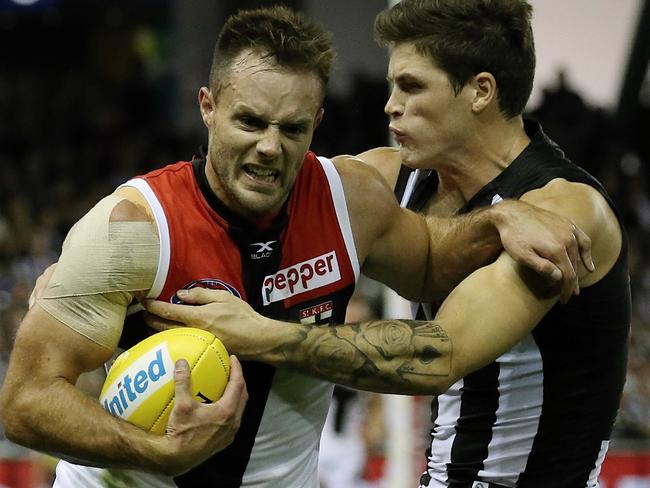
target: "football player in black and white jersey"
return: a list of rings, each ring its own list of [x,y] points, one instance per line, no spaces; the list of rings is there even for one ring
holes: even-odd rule
[[[451,293],[437,289],[441,306],[423,305],[416,320],[385,320],[320,328],[263,319],[229,294],[193,290],[185,301],[204,307],[188,307],[151,303],[150,310],[165,318],[213,330],[236,353],[284,367],[294,367],[331,381],[362,389],[407,394],[437,394],[432,406],[433,430],[421,487],[517,487],[596,488],[624,383],[630,318],[630,303],[626,235],[612,201],[594,178],[567,160],[558,146],[546,136],[539,125],[522,116],[534,80],[535,54],[531,23],[532,7],[524,0],[405,0],[378,16],[375,27],[377,39],[392,48],[387,76],[393,88],[385,108],[399,148],[369,151],[360,157],[376,167],[401,195],[402,203],[428,216],[450,216],[515,197],[569,217],[590,236],[596,272],[577,269],[580,294],[563,304],[558,290],[524,268],[505,253],[461,281]],[[169,323],[152,317],[151,323],[162,329]],[[409,238],[404,235],[404,252],[408,254]]]

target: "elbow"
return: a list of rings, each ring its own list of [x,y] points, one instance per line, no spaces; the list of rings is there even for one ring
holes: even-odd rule
[[[417,347],[415,356],[410,363],[412,376],[410,380],[419,383],[418,387],[422,388],[427,395],[439,395],[445,392],[460,378],[457,360],[454,355],[451,340],[447,335],[441,325],[435,322],[420,323],[416,330],[426,336],[426,340]]]
[[[6,437],[13,441],[12,437],[13,427],[13,409],[12,395],[7,390],[6,384],[0,392],[0,423],[5,433]]]
[[[450,375],[445,375],[447,376],[442,376],[437,378],[433,385],[431,385],[430,394],[436,396],[440,395],[446,392],[446,391],[458,380]]]
[[[14,443],[28,446],[29,442],[29,424],[27,420],[30,410],[29,404],[24,404],[21,400],[19,392],[4,387],[0,393],[0,421],[6,438]]]
[[[406,388],[395,393],[414,395],[435,396],[445,393],[458,379],[451,374],[443,373],[439,371],[434,371],[423,375],[419,375],[415,378],[408,378],[408,382]]]
[[[402,391],[398,393],[405,393],[411,395],[433,396],[437,396],[444,393],[454,384],[456,380],[444,375],[433,375],[425,379],[421,379],[417,381],[410,381],[409,391]]]

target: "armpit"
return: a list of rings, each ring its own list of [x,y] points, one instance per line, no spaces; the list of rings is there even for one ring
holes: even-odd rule
[[[146,293],[152,286],[157,269],[160,250],[158,235],[154,223],[147,221],[110,221],[112,210],[125,199],[114,194],[102,200],[72,228],[63,245],[62,253],[53,276],[38,302],[43,309],[55,318],[91,340],[113,350],[117,345],[121,334],[127,307],[135,294]]]

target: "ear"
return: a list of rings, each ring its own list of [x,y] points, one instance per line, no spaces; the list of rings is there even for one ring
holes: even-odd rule
[[[320,108],[317,112],[314,123],[314,129],[316,129],[318,127],[322,120],[324,115],[324,108]]]
[[[472,102],[472,110],[476,113],[481,112],[494,101],[496,101],[497,93],[497,85],[494,76],[488,72],[481,72],[474,76],[474,78],[470,82],[474,90],[474,96]]]
[[[211,124],[212,120],[212,115],[215,109],[215,102],[213,98],[212,92],[206,87],[204,86],[200,88],[198,95],[198,100],[201,114],[204,124],[209,128]]]

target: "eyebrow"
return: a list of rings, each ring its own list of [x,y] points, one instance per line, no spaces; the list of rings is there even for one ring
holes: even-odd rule
[[[237,102],[234,106],[233,108],[235,112],[244,112],[251,115],[256,117],[261,118],[261,117],[260,113],[248,105],[242,102]]]
[[[257,111],[243,102],[240,102],[235,105],[234,110],[235,113],[244,113],[254,117],[267,123],[271,123],[263,116]],[[281,120],[277,122],[279,126],[291,125],[296,126],[308,126],[311,121],[311,117],[301,117],[295,120]]]
[[[422,81],[416,76],[410,73],[400,73],[399,75],[392,79],[391,78],[387,76],[387,81],[392,82],[418,82]]]

